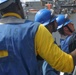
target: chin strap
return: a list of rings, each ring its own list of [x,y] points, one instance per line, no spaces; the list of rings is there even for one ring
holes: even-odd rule
[[[72,34],[73,31],[68,27],[68,26],[67,24],[66,26]]]

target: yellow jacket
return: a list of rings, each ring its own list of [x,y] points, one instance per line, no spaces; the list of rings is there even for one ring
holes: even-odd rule
[[[50,32],[42,25],[40,25],[36,34],[35,39],[35,43],[36,53],[38,54],[43,58],[54,68],[59,71],[68,72],[72,72],[74,67],[73,59],[71,55],[64,52],[54,43],[54,39],[53,38],[51,33],[50,35]]]

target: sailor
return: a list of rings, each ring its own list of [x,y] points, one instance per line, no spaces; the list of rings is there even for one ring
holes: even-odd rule
[[[42,9],[38,11],[35,16],[35,21],[38,22],[42,23],[49,31],[52,35],[53,32],[56,32],[57,28],[57,25],[56,18],[53,8],[52,10],[46,9]],[[45,61],[40,63],[43,63],[41,67],[41,65],[39,66],[43,69],[39,69],[42,70],[42,74],[45,75],[59,75],[59,71],[57,71],[53,68],[44,60]],[[47,16],[45,16],[46,14]],[[47,14],[48,14],[49,15],[47,15]],[[48,22],[49,21],[51,22]]]
[[[60,42],[61,48],[64,52],[68,53],[73,52],[69,50],[69,41],[72,35],[72,34],[75,30],[74,25],[70,19],[69,18],[67,14],[63,15],[64,14],[59,14],[56,19],[56,20],[58,24],[58,25],[57,29],[61,36]],[[62,73],[59,74],[62,75]],[[68,75],[70,74],[65,74]],[[71,73],[70,75],[72,75]],[[65,49],[66,49],[66,50],[65,51]]]

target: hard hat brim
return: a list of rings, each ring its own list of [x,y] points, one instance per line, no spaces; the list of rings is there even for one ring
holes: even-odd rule
[[[57,27],[57,30],[61,28],[63,27],[61,26],[66,26],[68,24],[72,22],[72,20],[69,20],[68,22]]]
[[[42,24],[45,26],[46,26],[50,23],[56,20],[57,16],[55,16],[51,19],[53,20],[49,20],[46,22]]]

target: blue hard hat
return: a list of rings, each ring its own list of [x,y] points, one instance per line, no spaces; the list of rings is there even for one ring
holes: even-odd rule
[[[14,0],[0,0],[0,10],[1,10],[7,7],[12,3],[16,1]]]
[[[58,29],[62,28],[62,27],[67,25],[72,22],[68,17],[67,15],[59,14],[56,19],[56,20],[58,24],[57,30]]]
[[[45,26],[54,21],[55,19],[56,21],[56,16],[52,14],[51,10],[46,9],[42,9],[38,11],[35,16],[35,20],[36,22],[40,22],[41,23]]]

